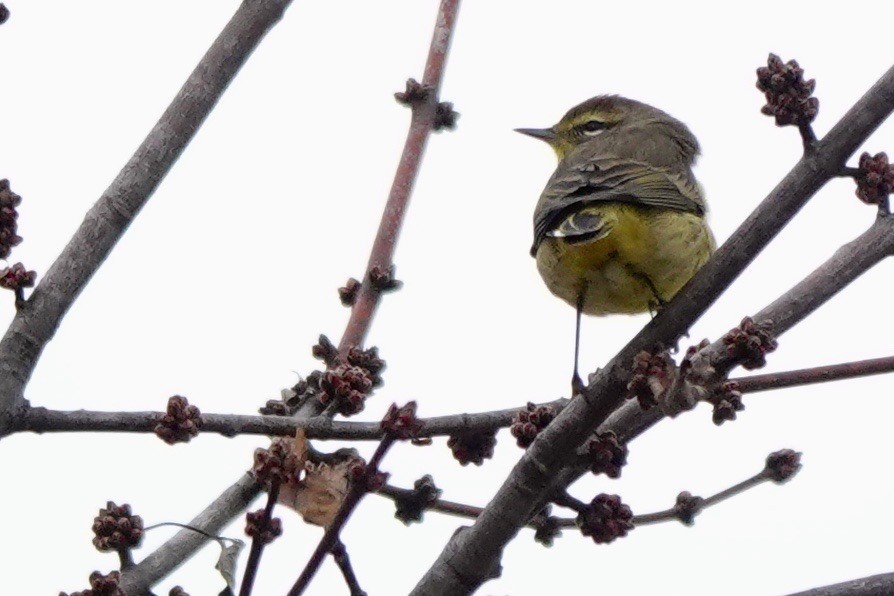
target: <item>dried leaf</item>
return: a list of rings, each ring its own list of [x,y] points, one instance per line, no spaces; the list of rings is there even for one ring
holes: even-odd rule
[[[235,575],[239,554],[246,544],[242,541],[237,539],[231,539],[230,544],[226,545],[222,540],[218,542],[221,546],[221,552],[215,567],[219,572],[227,584],[227,588],[231,592],[235,591]],[[227,593],[225,589],[223,594]]]
[[[323,463],[314,465],[309,462],[306,466],[306,475],[297,488],[292,505],[303,518],[308,523],[325,527],[330,524],[347,494],[349,486],[349,470],[356,463],[352,460],[347,460],[333,465]]]

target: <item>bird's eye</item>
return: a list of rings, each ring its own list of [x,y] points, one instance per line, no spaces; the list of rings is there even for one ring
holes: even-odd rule
[[[607,123],[599,120],[590,120],[578,126],[580,131],[584,134],[590,136],[594,136],[599,134],[605,130],[608,126]]]

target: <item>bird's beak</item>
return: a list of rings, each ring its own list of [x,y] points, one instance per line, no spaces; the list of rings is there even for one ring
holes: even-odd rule
[[[556,138],[556,133],[554,128],[537,129],[535,128],[519,128],[514,131],[520,133],[521,133],[546,142],[551,144]]]

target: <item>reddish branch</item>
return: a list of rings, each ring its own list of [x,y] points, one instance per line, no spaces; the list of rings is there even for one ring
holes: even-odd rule
[[[263,552],[264,548],[269,541],[269,534],[265,530],[271,523],[273,509],[277,502],[281,482],[274,478],[268,491],[268,499],[262,515],[258,523],[259,530],[253,537],[248,559],[239,592],[239,596],[250,596]]]
[[[438,116],[438,99],[446,61],[459,7],[460,0],[442,0],[438,13],[422,81],[422,87],[426,92],[418,100],[410,102],[412,113],[411,122],[404,147],[367,265],[367,279],[371,271],[392,271],[395,248],[414,184],[418,174],[426,144]],[[380,292],[373,283],[362,283],[353,298],[353,305],[350,318],[339,346],[340,352],[345,353],[350,347],[362,345],[379,302]]]

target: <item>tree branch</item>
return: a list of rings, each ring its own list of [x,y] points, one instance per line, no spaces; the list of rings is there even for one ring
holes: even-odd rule
[[[46,344],[50,341],[65,314],[198,130],[242,65],[267,32],[280,18],[291,0],[245,0],[191,74],[170,105],[115,179],[89,211],[80,227],[16,315],[0,343],[0,436],[6,434],[10,419],[25,406],[24,389]]]
[[[422,155],[434,118],[437,103],[424,110],[414,110],[406,143],[369,261],[370,267],[380,264],[390,265],[402,221]],[[154,567],[143,571],[143,563],[138,564],[122,577],[122,584],[135,585],[145,590],[194,553],[203,543],[182,531],[152,554]],[[438,13],[422,81],[431,85],[433,101],[437,98],[459,5],[459,0],[442,0]],[[368,283],[358,292],[350,319],[340,343],[340,350],[344,351],[353,345],[360,345],[368,330],[378,301],[378,293],[369,294],[374,288]],[[259,493],[260,488],[255,482],[250,490],[240,490],[244,478],[224,492],[193,521],[196,526],[207,530],[202,519],[217,520],[215,509],[225,508],[231,518],[243,511]],[[315,416],[321,412],[320,405],[310,400],[295,415],[300,418]],[[148,579],[137,579],[144,576]]]
[[[419,171],[426,144],[435,123],[441,83],[443,79],[447,57],[459,7],[460,0],[442,0],[438,13],[422,81],[422,87],[426,92],[424,97],[412,103],[412,118],[404,147],[367,265],[366,275],[354,302],[349,320],[339,346],[340,352],[345,353],[351,346],[361,346],[370,326],[382,292],[369,280],[369,272],[376,268],[383,272],[391,269],[396,245],[412,191]]]
[[[528,521],[539,503],[553,487],[570,454],[623,403],[629,369],[636,353],[660,345],[672,345],[787,223],[817,190],[840,171],[848,158],[894,109],[894,70],[893,66],[808,154],[804,155],[791,171],[674,299],[596,375],[581,397],[572,401],[530,446],[476,522],[453,537],[412,593],[417,595],[466,594],[474,592],[488,577],[487,571],[494,568],[504,547]],[[787,329],[785,312],[781,312],[781,329]]]
[[[888,596],[894,593],[894,573],[876,575],[827,586],[820,587],[796,593],[788,596]]]

